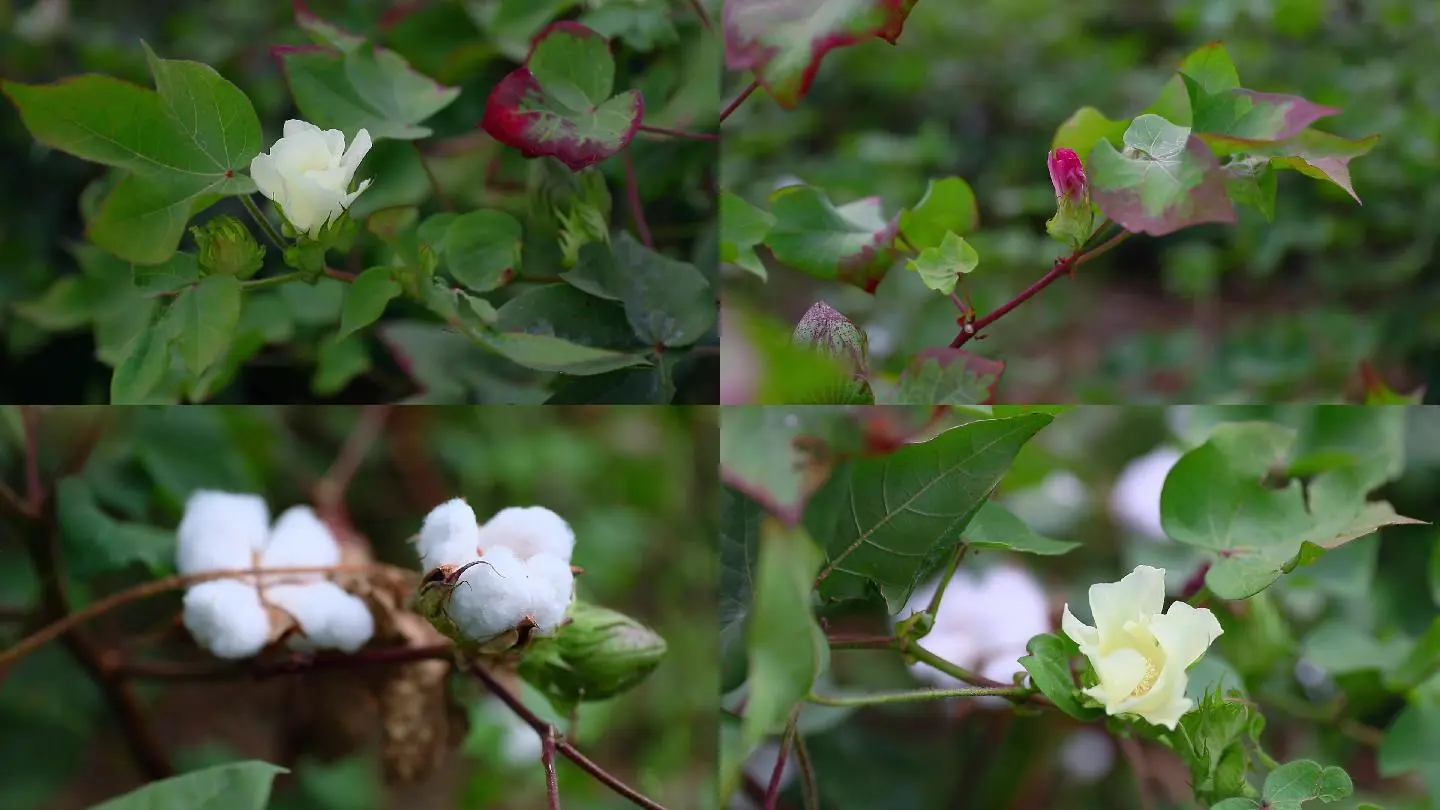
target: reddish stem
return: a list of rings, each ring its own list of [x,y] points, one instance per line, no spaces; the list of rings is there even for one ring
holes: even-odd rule
[[[708,13],[704,7],[702,0],[690,0],[690,4],[704,27],[710,31],[714,32],[714,25]]]
[[[641,124],[637,129],[642,132],[673,137],[718,142],[720,138],[719,134],[709,133],[699,133],[656,126]]]
[[[39,469],[38,448],[39,414],[35,406],[20,406],[20,412],[23,424],[25,449],[25,467],[26,473],[25,506],[28,515],[38,518],[44,505],[45,495]]]
[[[555,759],[557,744],[554,727],[552,726],[547,734],[543,735],[542,746],[542,761],[546,774],[546,784],[549,803],[549,810],[561,810],[559,790]]]
[[[782,740],[775,763],[765,795],[764,810],[776,810],[781,788],[781,783],[790,748],[793,744],[796,731],[793,717]]]
[[[722,123],[747,99],[759,88],[758,80],[752,82],[728,105],[722,111],[719,118],[719,122]]]
[[[654,248],[653,239],[644,215],[643,204],[640,196],[638,179],[632,150],[626,150],[624,160],[628,199],[637,232],[646,248]]]

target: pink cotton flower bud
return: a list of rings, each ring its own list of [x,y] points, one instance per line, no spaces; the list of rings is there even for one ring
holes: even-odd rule
[[[1047,160],[1047,165],[1057,200],[1074,199],[1083,199],[1087,192],[1087,181],[1082,160],[1074,150],[1066,148],[1050,151]]]

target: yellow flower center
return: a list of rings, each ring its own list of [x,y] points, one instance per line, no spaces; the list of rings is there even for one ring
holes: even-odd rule
[[[1159,671],[1153,662],[1146,658],[1146,671],[1144,676],[1140,682],[1131,693],[1131,697],[1139,697],[1148,693],[1153,687],[1158,679]]]

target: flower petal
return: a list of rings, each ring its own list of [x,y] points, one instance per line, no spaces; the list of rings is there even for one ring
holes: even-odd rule
[[[1146,658],[1134,649],[1120,649],[1108,654],[1091,659],[1105,697],[1101,698],[1106,704],[1107,712],[1113,714],[1118,712],[1116,708],[1121,702],[1126,700],[1145,678],[1149,664]]]
[[[253,158],[250,167],[250,176],[263,196],[273,201],[277,201],[283,190],[283,180],[273,159],[268,153],[261,153]]]
[[[305,133],[316,133],[320,132],[319,128],[313,124],[299,119],[290,119],[284,122],[282,129],[282,138],[291,138],[299,136]]]
[[[322,131],[327,150],[331,156],[337,163],[342,157],[345,150],[345,139],[344,134],[341,130],[335,129]]]
[[[1066,635],[1074,641],[1081,647],[1082,651],[1098,649],[1100,639],[1098,630],[1082,622],[1069,611],[1068,603],[1064,605],[1062,616],[1062,628]]]
[[[1223,630],[1211,611],[1203,608],[1197,609],[1184,602],[1174,602],[1165,614],[1154,616],[1149,627],[1165,654],[1168,666],[1188,667],[1200,658]]]
[[[1145,622],[1150,616],[1160,613],[1164,605],[1164,570],[1142,565],[1137,567],[1118,582],[1093,584],[1089,590],[1089,600],[1096,627],[1099,631],[1103,644],[1110,644],[1112,635],[1121,631],[1127,621]]]
[[[353,178],[353,174],[372,147],[372,139],[367,130],[362,128],[358,132],[348,148],[339,158],[338,165],[348,170],[347,183]]]

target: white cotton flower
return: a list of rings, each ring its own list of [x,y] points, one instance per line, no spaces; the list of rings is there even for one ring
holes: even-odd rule
[[[920,641],[922,645],[946,660],[995,680],[1008,682],[1023,669],[1018,663],[1030,639],[1050,630],[1048,599],[1039,582],[1025,569],[1005,564],[977,573],[967,569],[959,570],[947,587],[931,632]],[[943,688],[953,688],[963,685],[960,681],[920,661],[911,666],[917,677]],[[927,608],[938,583],[933,583],[914,594],[897,620]]]
[[[373,145],[368,130],[360,128],[347,151],[344,134],[339,130],[323,130],[307,122],[293,119],[285,122],[282,137],[273,144],[269,152],[259,154],[251,162],[250,173],[260,192],[279,206],[287,220],[296,230],[313,236],[326,225],[337,218],[372,182],[365,179],[353,193],[348,190],[358,166]]]
[[[520,559],[528,559],[543,554],[552,555],[570,564],[576,538],[569,524],[556,513],[544,507],[532,506],[528,507],[508,507],[498,512],[480,528],[479,546],[484,552],[496,547],[510,548]]]
[[[183,601],[183,622],[198,644],[219,658],[236,659],[250,657],[258,653],[267,643],[270,635],[269,617],[256,589],[252,585],[233,579],[197,583],[187,591]]]
[[[455,498],[436,507],[426,516],[415,542],[424,570],[429,571],[443,564],[460,565],[477,559],[480,547],[479,543],[480,531],[474,511],[462,498]]]
[[[289,643],[292,648],[306,650],[325,648],[339,649],[346,652],[354,652],[368,642],[374,632],[374,622],[368,606],[360,599],[331,582],[322,581],[299,584],[271,586],[265,588],[265,599],[294,617],[299,627],[300,635],[291,636]]]
[[[1173,602],[1168,611],[1162,614],[1165,593],[1164,570],[1141,565],[1118,582],[1093,584],[1088,591],[1095,627],[1082,624],[1065,605],[1062,620],[1063,631],[1076,642],[1094,667],[1100,683],[1083,691],[1104,704],[1108,715],[1135,714],[1156,725],[1174,730],[1181,716],[1194,705],[1185,695],[1188,677],[1186,671],[1223,631],[1209,609],[1196,609],[1183,602]]]
[[[1183,454],[1173,447],[1161,447],[1128,463],[1122,470],[1113,485],[1109,502],[1110,512],[1124,528],[1148,540],[1161,541],[1168,539],[1161,524],[1160,499],[1166,477]]]
[[[275,521],[262,555],[262,568],[332,567],[339,564],[341,559],[341,549],[334,535],[309,506],[297,505],[286,510]],[[287,575],[285,579],[294,579],[297,575]],[[316,574],[312,578],[318,579],[321,575]]]
[[[264,499],[256,495],[200,490],[193,493],[187,501],[183,517],[177,529],[177,571],[182,574],[194,574],[220,570],[247,569],[255,567],[255,554],[263,549],[269,532],[269,511]]]

